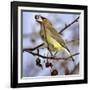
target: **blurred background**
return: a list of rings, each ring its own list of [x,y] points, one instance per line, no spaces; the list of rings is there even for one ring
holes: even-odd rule
[[[40,27],[39,23],[37,23],[35,19],[35,15],[43,15],[41,16],[45,17],[52,22],[54,28],[59,32],[67,25],[69,24],[76,19],[79,15],[80,14],[70,13],[72,14],[68,13],[50,13],[34,12],[25,11],[23,12],[22,13],[22,29],[23,33],[22,38],[23,48],[21,49],[29,48],[33,48],[41,44],[42,42],[43,44],[43,41],[40,36],[39,31],[40,33]],[[61,60],[55,61],[57,60],[48,60],[48,61],[53,64],[53,68],[49,67],[46,67],[45,64],[47,61],[47,60],[39,57],[39,58],[41,62],[42,67],[38,66],[36,63],[36,59],[38,58],[37,56],[33,56],[33,55],[27,52],[23,52],[22,55],[23,53],[22,65],[23,63],[22,67],[22,71],[23,77],[28,77],[45,76],[49,76],[53,75],[51,74],[55,69],[57,73],[57,75],[62,75],[75,74],[79,74],[79,55],[73,57],[75,60],[75,62],[71,62],[73,61],[70,59],[67,61]],[[67,46],[71,52],[71,54],[75,54],[75,53],[79,52],[79,31],[80,33],[79,26],[79,20],[76,22],[64,31],[62,32],[62,36],[66,42],[67,44]],[[48,52],[46,48],[41,49],[43,48],[39,49],[39,53],[42,55],[46,56]],[[65,52],[61,51],[59,52],[58,52],[56,56],[59,57],[67,57],[67,54]],[[36,52],[38,51],[33,51]]]

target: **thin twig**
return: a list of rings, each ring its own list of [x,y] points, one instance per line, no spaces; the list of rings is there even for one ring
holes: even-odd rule
[[[69,24],[64,27],[59,33],[60,34],[69,27],[76,22],[78,22],[76,21],[80,18],[78,16],[76,19]]]
[[[23,53],[25,51],[33,51],[44,45],[44,43],[41,44],[33,48],[27,48],[23,49]]]
[[[60,60],[67,60],[73,56],[79,55],[79,53],[76,53],[70,56],[65,58],[63,57],[57,57],[59,58],[55,57],[49,56],[51,57],[47,56],[44,56],[40,54],[32,52],[32,51],[27,50],[25,51],[35,56],[38,56],[42,58],[47,59]]]
[[[81,53],[76,53],[66,58],[66,60],[72,57],[73,56],[79,55]]]

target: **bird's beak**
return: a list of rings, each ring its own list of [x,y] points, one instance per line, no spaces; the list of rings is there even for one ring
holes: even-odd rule
[[[35,18],[37,22],[42,23],[43,21],[43,17],[39,15],[35,15]]]

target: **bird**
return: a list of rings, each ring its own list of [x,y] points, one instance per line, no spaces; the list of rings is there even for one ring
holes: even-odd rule
[[[62,35],[58,33],[56,29],[55,29],[53,25],[49,19],[40,15],[35,15],[35,16],[36,23],[37,21],[40,25],[40,29],[41,27],[40,31],[40,35],[43,41],[47,44],[48,48],[49,52],[50,50],[51,55],[52,55],[51,51],[54,51],[59,52],[57,51],[63,50],[70,56],[71,56],[73,62],[74,60],[74,58],[72,56],[70,51],[66,45],[65,41],[62,37]]]

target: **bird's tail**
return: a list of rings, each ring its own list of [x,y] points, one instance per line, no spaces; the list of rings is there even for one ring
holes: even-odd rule
[[[67,55],[71,56],[73,63],[75,61],[72,55],[71,54],[70,50],[67,48],[65,48],[65,51],[69,54]]]

